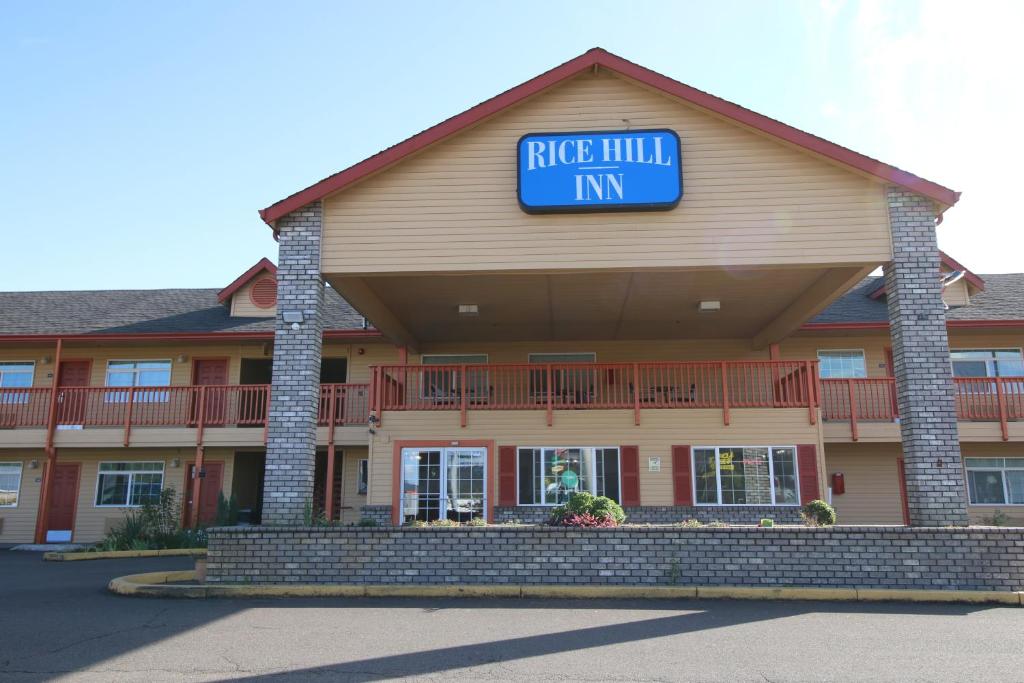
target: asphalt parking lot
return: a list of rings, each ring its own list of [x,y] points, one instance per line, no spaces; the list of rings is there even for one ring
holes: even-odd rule
[[[191,561],[182,557],[47,564],[38,553],[0,552],[0,681],[69,680],[82,681],[367,680],[413,677],[437,679],[561,681],[686,680],[816,681],[825,680],[1024,680],[1024,608],[953,605],[698,601],[591,601],[436,599],[165,600],[118,597],[105,592],[106,581],[115,576],[146,571],[189,568]]]

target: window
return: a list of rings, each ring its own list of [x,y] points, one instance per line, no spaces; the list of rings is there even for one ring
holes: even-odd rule
[[[0,462],[0,507],[16,507],[18,502],[22,472],[22,463],[18,462]]]
[[[1024,376],[1024,363],[1020,349],[965,349],[950,351],[953,373],[954,377],[1011,377]]]
[[[367,494],[368,486],[368,459],[358,459],[357,474],[357,493],[363,495]]]
[[[1024,458],[965,458],[970,503],[976,505],[1024,505]]]
[[[133,361],[113,360],[108,362],[105,384],[109,387],[154,387],[169,386],[171,378],[171,360],[149,360]],[[134,402],[166,402],[170,399],[167,391],[143,391],[134,393]],[[105,393],[105,401],[109,403],[128,401],[128,391],[119,391]]]
[[[96,506],[130,507],[158,501],[162,489],[164,462],[102,462],[99,466],[96,497]]]
[[[586,491],[598,496],[606,496],[618,502],[620,498],[619,449],[614,447],[535,447],[518,449],[518,504],[523,505],[557,505],[565,503],[573,492]]]
[[[864,352],[860,350],[819,350],[817,355],[820,363],[820,378],[863,378],[867,376]]]
[[[449,369],[434,369],[423,370],[421,382],[421,398],[432,399],[437,402],[448,402],[461,400],[460,372],[458,368]],[[488,364],[487,354],[469,354],[457,355],[445,354],[443,355],[423,355],[421,359],[422,365],[451,365],[455,366]],[[489,395],[489,382],[487,370],[483,368],[468,368],[467,373],[467,398],[471,401],[481,401]]]
[[[462,522],[477,518],[484,517],[486,509],[486,468],[487,450],[482,448],[403,448],[402,453],[401,512],[404,523],[445,519]]]
[[[27,393],[19,391],[4,391],[4,389],[18,389],[29,388],[33,385],[34,367],[34,362],[0,362],[0,404],[22,404],[27,402],[29,397]]]
[[[695,499],[698,505],[799,505],[796,463],[796,448],[791,446],[774,446],[770,447],[698,447],[693,449]]]
[[[565,368],[566,364],[596,362],[596,353],[530,353],[528,357],[529,364],[551,364],[559,366],[552,369],[552,396],[558,402],[585,403],[592,399],[597,371],[591,367]],[[537,401],[547,401],[547,369],[539,369],[530,373],[530,393]]]

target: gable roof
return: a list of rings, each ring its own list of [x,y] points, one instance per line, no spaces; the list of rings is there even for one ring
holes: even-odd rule
[[[971,297],[971,304],[946,310],[947,321],[953,326],[987,322],[1013,323],[1024,326],[1024,273],[990,274],[982,276],[987,287]],[[884,277],[872,276],[864,279],[808,323],[803,329],[821,329],[845,325],[864,327],[888,327],[888,314],[887,303],[882,299],[870,295],[884,284]]]
[[[963,273],[964,279],[979,292],[985,291],[985,279],[975,274],[943,251],[939,251],[941,264],[946,266],[952,271],[958,271]],[[885,293],[885,285],[884,278],[879,278],[867,295],[873,299],[880,299]]]
[[[277,270],[276,265],[267,258],[264,257],[230,284],[218,293],[218,301],[221,303],[226,303],[232,295],[265,270],[275,277]]]
[[[232,317],[229,309],[220,303],[218,289],[160,289],[153,290],[52,291],[40,292],[0,292],[0,337],[41,335],[52,336],[96,335],[238,335],[265,336],[272,338],[274,331],[274,316],[260,317]],[[326,288],[323,312],[325,332],[350,331],[372,336],[379,334],[374,330],[363,330],[363,318],[334,289]]]
[[[269,225],[291,212],[344,188],[429,146],[453,135],[556,84],[591,68],[604,68],[724,117],[880,179],[900,186],[933,200],[944,208],[956,204],[960,193],[755,112],[687,85],[598,48],[594,48],[581,55],[438,124],[350,167],[328,177],[261,210],[259,215]]]

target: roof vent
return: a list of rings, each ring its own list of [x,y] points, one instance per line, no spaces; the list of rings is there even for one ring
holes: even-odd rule
[[[260,308],[267,309],[274,307],[276,305],[277,293],[277,286],[276,279],[272,277],[265,277],[256,281],[252,286],[249,293],[250,299],[254,305]]]

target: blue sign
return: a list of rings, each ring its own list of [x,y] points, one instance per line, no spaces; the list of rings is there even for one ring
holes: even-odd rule
[[[642,210],[666,210],[675,207],[682,197],[681,155],[679,136],[671,129],[625,131],[529,134],[520,138],[518,146],[518,198],[522,209],[529,213]]]

